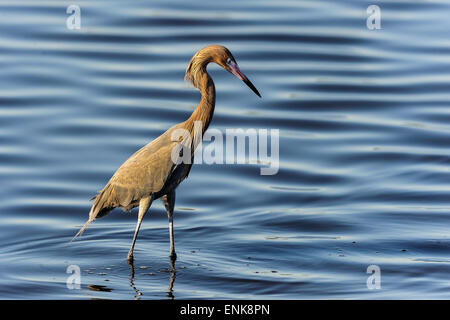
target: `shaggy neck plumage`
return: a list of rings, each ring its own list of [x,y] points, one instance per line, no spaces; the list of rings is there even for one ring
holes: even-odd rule
[[[191,132],[194,130],[195,121],[201,121],[202,127],[202,136],[207,129],[211,121],[214,112],[215,104],[215,88],[214,83],[212,79],[209,75],[206,70],[206,63],[198,70],[191,70],[191,72],[196,72],[189,76],[195,76],[195,78],[190,78],[192,83],[200,90],[201,94],[201,100],[195,110],[187,121]]]

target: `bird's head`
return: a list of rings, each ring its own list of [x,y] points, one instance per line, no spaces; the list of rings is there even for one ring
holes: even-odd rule
[[[219,45],[210,45],[198,51],[192,58],[187,69],[185,78],[191,82],[195,87],[199,87],[199,80],[200,72],[206,72],[206,65],[211,62],[213,62],[217,64],[234,75],[242,81],[257,95],[261,97],[260,93],[245,75],[241,71],[235,59],[231,53],[226,47]]]

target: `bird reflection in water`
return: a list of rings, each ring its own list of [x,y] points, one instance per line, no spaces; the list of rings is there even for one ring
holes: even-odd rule
[[[88,285],[88,289],[92,291],[98,291],[107,292],[111,292],[112,290],[112,289],[102,285],[96,285],[90,284],[92,285]]]
[[[168,298],[172,300],[173,299],[175,298],[173,294],[173,287],[175,282],[176,274],[176,270],[175,266],[176,258],[171,256],[169,262],[170,260],[170,267],[169,274],[170,272],[169,284],[168,288],[167,293]],[[140,300],[140,298],[143,294],[135,285],[135,272],[134,261],[132,260],[127,260],[128,264],[130,268],[130,285],[132,289],[136,292],[136,295],[134,296],[136,300]]]

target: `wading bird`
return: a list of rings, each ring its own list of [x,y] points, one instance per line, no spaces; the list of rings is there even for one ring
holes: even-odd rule
[[[180,141],[172,138],[175,130],[182,129],[194,137],[194,123],[201,122],[201,136],[206,131],[212,118],[215,106],[215,87],[212,79],[206,69],[209,63],[214,62],[237,77],[250,87],[254,93],[261,97],[257,89],[240,70],[231,52],[226,48],[220,45],[210,45],[198,51],[191,59],[186,70],[185,79],[201,92],[201,100],[192,114],[187,120],[172,127],[135,153],[121,165],[106,185],[92,200],[95,199],[89,214],[89,219],[75,236],[81,235],[89,223],[107,214],[115,208],[119,208],[128,211],[135,207],[139,206],[137,224],[127,260],[133,262],[133,251],[142,220],[154,200],[161,198],[168,214],[170,239],[170,257],[175,260],[176,256],[174,245],[173,218],[175,199],[175,189],[188,175],[192,165],[196,145],[195,139],[191,139],[192,143],[189,149],[191,161],[184,161],[180,163],[174,162],[172,156],[172,151],[179,146]]]

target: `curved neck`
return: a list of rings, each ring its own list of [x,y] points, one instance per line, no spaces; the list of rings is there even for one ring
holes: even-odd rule
[[[201,93],[201,100],[197,107],[187,121],[190,131],[194,130],[194,125],[196,121],[201,121],[202,129],[202,136],[207,129],[211,121],[214,112],[215,104],[215,88],[214,83],[212,79],[206,71],[206,65],[202,71],[198,88]]]

